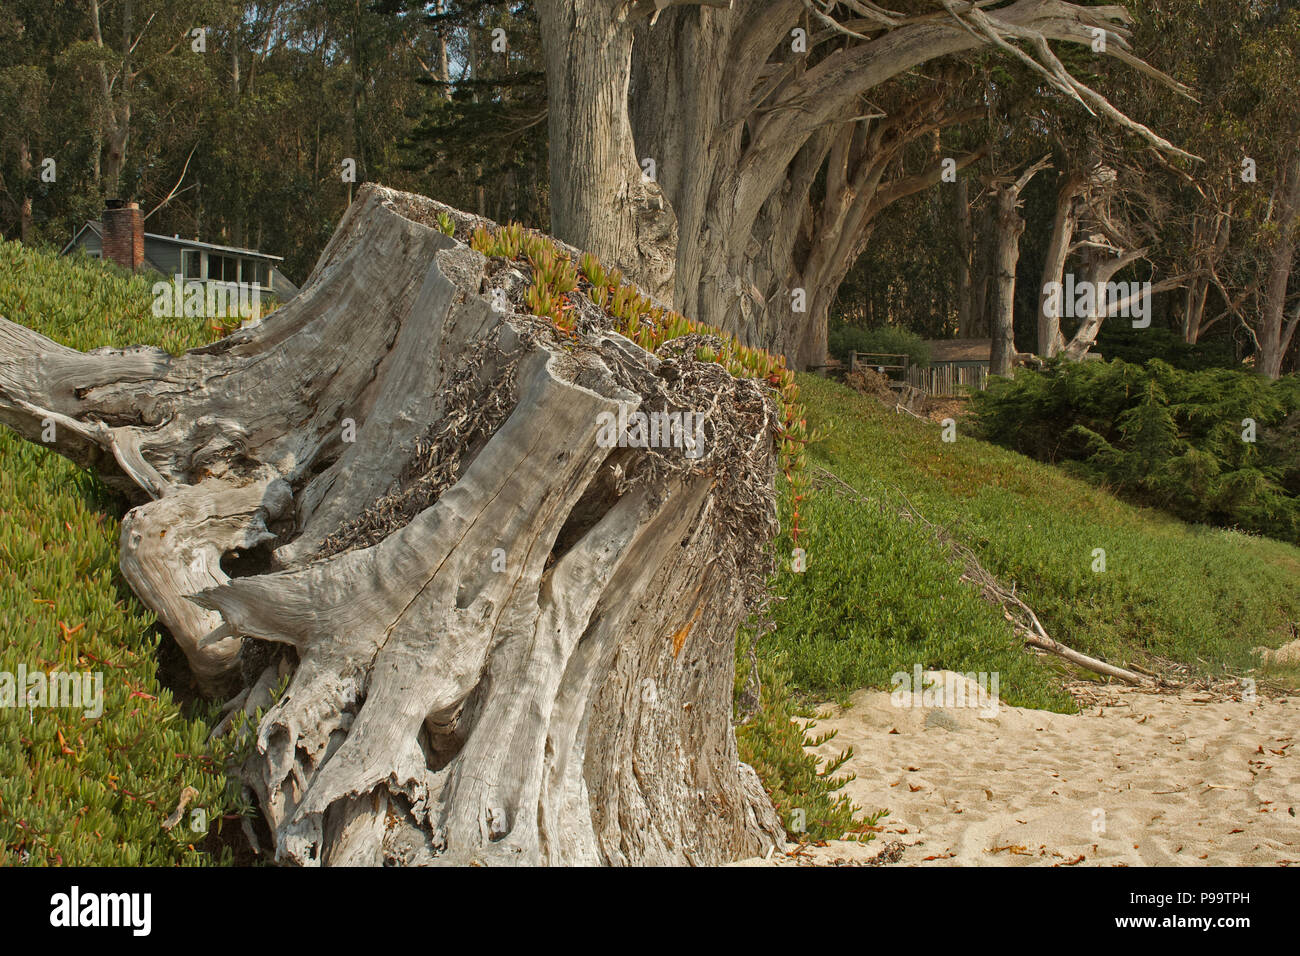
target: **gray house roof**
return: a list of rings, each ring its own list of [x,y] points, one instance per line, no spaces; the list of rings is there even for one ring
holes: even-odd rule
[[[229,246],[145,232],[144,237],[145,250],[144,265],[165,276],[177,273],[176,263],[180,261],[180,249],[191,249],[233,255],[267,262],[273,275],[273,291],[280,299],[288,299],[297,293],[298,287],[283,274],[277,265],[283,261],[283,257],[263,253],[257,250]],[[102,247],[103,228],[101,221],[89,221],[77,232],[60,253],[67,254],[77,247],[88,246],[98,252]]]
[[[177,236],[168,236],[145,232],[144,236],[146,240],[152,240],[179,245],[188,248],[196,248],[282,262],[283,257],[263,253],[257,250],[213,244],[191,239],[184,239]],[[102,239],[102,223],[98,221],[90,221],[77,232],[61,253],[66,254],[76,245],[84,232],[89,229],[98,237]]]

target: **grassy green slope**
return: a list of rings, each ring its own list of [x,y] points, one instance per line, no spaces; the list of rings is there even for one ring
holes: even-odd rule
[[[117,563],[118,503],[92,478],[61,458],[0,428],[0,670],[97,671],[103,675],[104,713],[95,720],[74,709],[0,709],[0,864],[156,865],[205,863],[213,858],[194,845],[203,839],[184,824],[168,835],[161,827],[187,785],[199,791],[193,804],[215,819],[228,809],[223,781],[205,755],[206,713],[185,714],[157,678],[157,633],[152,615],[138,603],[119,576]],[[82,349],[132,343],[155,344],[176,352],[209,340],[212,334],[193,319],[155,319],[150,313],[149,282],[94,261],[57,259],[14,243],[0,242],[0,316],[36,329],[66,345]]]
[[[778,576],[777,632],[765,643],[766,653],[783,657],[797,687],[814,694],[838,694],[867,685],[888,686],[890,674],[920,665],[1001,672],[1001,694],[1008,703],[1068,708],[1053,666],[1017,650],[1001,613],[978,598],[923,528],[895,518],[902,494],[930,521],[943,525],[976,551],[985,567],[1004,581],[1014,582],[1051,635],[1078,650],[1111,660],[1152,666],[1156,656],[1183,662],[1200,671],[1242,673],[1254,664],[1250,648],[1289,640],[1300,617],[1300,549],[1268,539],[1187,525],[1153,511],[1135,508],[1100,490],[1022,456],[960,435],[954,443],[943,443],[939,426],[890,412],[874,401],[833,382],[810,376],[799,379],[811,426],[832,428],[828,439],[812,447],[809,467],[832,471],[875,505],[819,489],[805,505],[807,571]],[[1093,572],[1094,549],[1105,550],[1105,572]]]

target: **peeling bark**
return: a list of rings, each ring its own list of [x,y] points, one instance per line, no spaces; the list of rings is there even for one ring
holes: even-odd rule
[[[241,776],[259,799],[279,861],[296,864],[711,864],[762,853],[784,838],[781,824],[753,771],[739,762],[731,721],[735,629],[760,605],[773,531],[776,403],[766,385],[732,378],[679,339],[652,355],[591,319],[573,340],[516,309],[493,310],[493,289],[518,302],[528,267],[486,258],[429,225],[440,212],[453,216],[460,236],[482,221],[423,198],[367,184],[347,213],[300,294],[257,326],[178,357],[145,348],[78,353],[0,318],[0,420],[36,441],[54,421],[53,447],[140,502],[122,524],[122,572],[180,643],[205,689],[215,692],[234,681],[250,638],[281,648],[281,658],[253,674],[231,708],[267,708]],[[705,449],[603,447],[596,416],[621,410],[694,410],[705,416]],[[289,683],[273,703],[270,690],[281,673]]]
[[[617,267],[663,303],[672,304],[678,222],[657,181],[661,157],[637,155],[628,109],[633,29],[627,7],[604,0],[541,0],[537,8],[547,66],[552,231],[570,243],[598,255],[607,265]],[[641,165],[643,158],[655,162],[654,175]]]

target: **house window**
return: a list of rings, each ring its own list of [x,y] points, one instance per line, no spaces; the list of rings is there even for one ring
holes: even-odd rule
[[[185,279],[202,279],[202,270],[201,253],[197,250],[182,250],[181,256],[182,266],[182,274]]]
[[[239,260],[234,257],[209,253],[207,278],[212,281],[217,281],[233,283],[238,281]]]
[[[269,288],[269,279],[267,263],[251,259],[244,259],[241,263],[241,281],[247,284],[260,286],[264,288]]]

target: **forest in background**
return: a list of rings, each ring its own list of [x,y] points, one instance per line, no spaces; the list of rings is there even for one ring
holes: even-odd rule
[[[1071,45],[1058,47],[1061,66],[1173,146],[1160,150],[1060,88],[1041,68],[992,45],[925,65],[872,89],[858,133],[819,167],[793,241],[792,262],[814,303],[808,326],[832,324],[905,327],[926,337],[1014,335],[1004,366],[1020,352],[1154,356],[1188,367],[1254,365],[1272,377],[1294,368],[1300,307],[1296,236],[1300,219],[1300,107],[1290,91],[1300,87],[1300,13],[1294,0],[1141,0],[1128,4],[1140,69]],[[164,0],[11,1],[0,35],[0,234],[61,246],[113,196],[140,200],[148,230],[282,254],[290,278],[303,280],[360,182],[373,181],[422,193],[495,219],[551,229],[546,65],[535,3],[482,0],[205,0],[185,4]],[[1058,330],[1043,313],[1041,288],[1064,270],[1103,280],[1153,282],[1152,327],[1138,334],[1124,321],[1063,320]],[[809,10],[809,64],[850,49],[854,36],[827,36]],[[1015,278],[1013,302],[1002,302],[998,281],[1009,253]],[[866,182],[876,191],[867,208],[840,209]],[[637,129],[639,103],[636,58],[628,102]],[[1186,88],[1151,79],[1156,69]]]
[[[373,181],[419,191],[499,219],[547,226],[545,93],[538,62],[536,22],[526,5],[505,3],[431,4],[329,0],[157,2],[55,3],[14,0],[0,31],[0,226],[5,237],[64,245],[86,220],[98,218],[106,197],[139,200],[150,232],[252,248],[284,257],[290,277],[302,282],[361,182]],[[508,28],[508,49],[493,53],[491,30]],[[42,180],[42,162],[55,159],[55,180]],[[355,182],[346,181],[344,160],[355,163]]]

